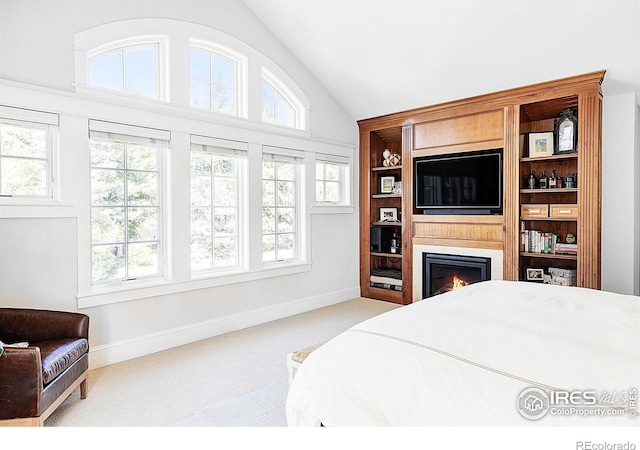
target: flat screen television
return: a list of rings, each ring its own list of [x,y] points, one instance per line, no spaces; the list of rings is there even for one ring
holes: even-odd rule
[[[418,158],[414,159],[414,205],[418,213],[429,214],[493,214],[501,212],[503,195],[502,183],[503,179],[502,149],[495,149],[486,151],[465,153],[452,155]]]

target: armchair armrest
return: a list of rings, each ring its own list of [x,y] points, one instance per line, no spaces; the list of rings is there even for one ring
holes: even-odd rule
[[[17,348],[5,347],[4,352],[0,357],[0,404],[0,420],[36,416],[40,414],[39,408],[40,398],[43,390],[41,352],[38,347]]]

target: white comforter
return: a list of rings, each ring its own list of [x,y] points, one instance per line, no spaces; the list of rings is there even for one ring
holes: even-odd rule
[[[291,386],[287,401],[288,426],[357,426],[540,425],[545,426],[606,425],[639,426],[640,420],[637,414],[627,412],[622,416],[584,416],[586,407],[580,405],[581,413],[571,410],[572,404],[549,404],[549,412],[539,420],[526,419],[517,410],[518,397],[526,388],[537,387],[549,393],[555,390],[570,392],[589,391],[599,399],[595,409],[612,411],[611,405],[630,409],[629,396],[640,389],[640,298],[588,289],[519,282],[487,281],[421,301],[375,317],[353,327],[313,352],[300,367]]]

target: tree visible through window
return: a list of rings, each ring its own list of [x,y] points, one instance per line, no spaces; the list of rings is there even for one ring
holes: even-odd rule
[[[263,161],[262,172],[262,219],[263,241],[263,262],[271,262],[289,260],[293,260],[297,258],[297,179],[297,165],[293,163],[277,161]]]
[[[237,63],[231,59],[219,54],[201,49],[191,48],[189,52],[189,70],[190,106],[232,115],[238,115],[237,84]]]
[[[88,60],[88,85],[153,98],[159,98],[157,48],[156,44],[148,46],[136,46],[118,49],[107,53],[94,56]]]
[[[344,166],[329,162],[316,162],[316,201],[339,204],[343,203],[342,195],[343,195],[342,189],[343,177],[342,175]]]
[[[240,159],[231,155],[220,155],[203,152],[192,152],[191,157],[191,266],[194,271],[234,267],[239,265],[239,187]]]
[[[51,197],[51,192],[49,187],[50,169],[50,154],[48,132],[47,127],[34,124],[24,124],[4,123],[0,122],[0,195],[20,197]]]
[[[91,203],[92,279],[93,283],[119,281],[148,276],[158,276],[162,274],[160,230],[161,217],[160,204],[160,173],[159,169],[160,149],[153,146],[111,141],[92,139],[90,144],[91,150]]]

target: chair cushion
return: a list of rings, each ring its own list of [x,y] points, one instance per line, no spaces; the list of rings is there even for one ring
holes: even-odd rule
[[[43,382],[45,386],[52,381],[69,367],[85,353],[88,351],[88,340],[84,338],[71,338],[45,341],[31,343],[32,346],[36,346],[40,348],[43,370]]]

